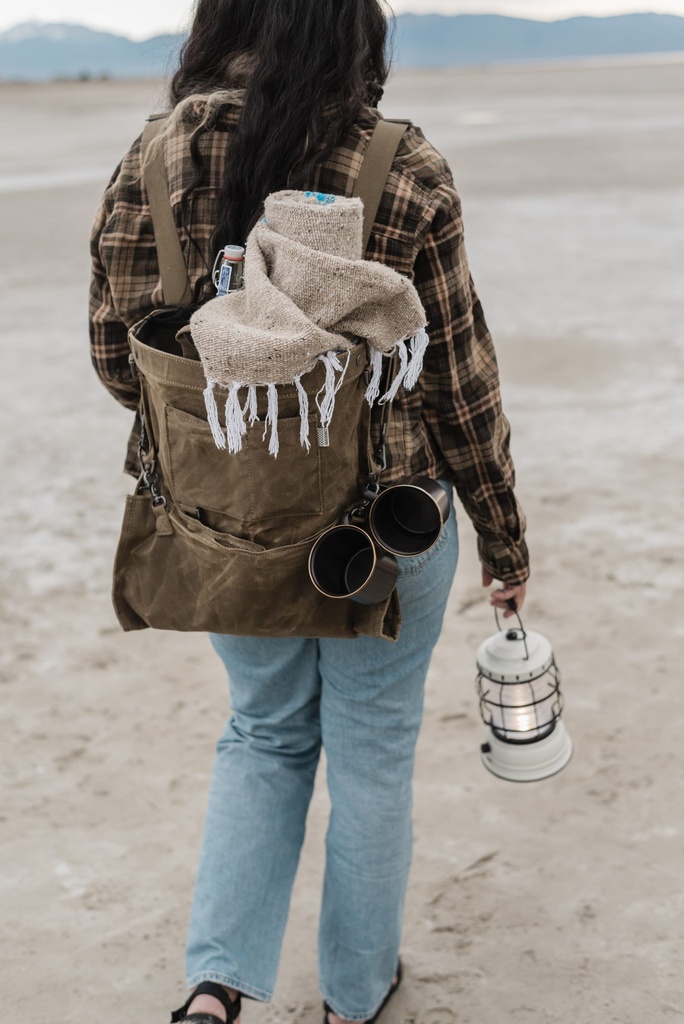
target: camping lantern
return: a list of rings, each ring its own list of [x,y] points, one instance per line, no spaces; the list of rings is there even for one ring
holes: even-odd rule
[[[557,773],[569,762],[573,751],[572,742],[561,719],[562,701],[560,690],[560,676],[549,640],[541,634],[525,630],[519,615],[519,627],[502,630],[482,643],[477,652],[477,682],[482,718],[489,727],[489,736],[481,748],[482,761],[487,769],[500,778],[518,782],[537,781]]]

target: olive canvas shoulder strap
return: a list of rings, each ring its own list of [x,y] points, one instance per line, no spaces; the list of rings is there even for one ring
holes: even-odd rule
[[[366,149],[360,170],[351,194],[362,199],[364,209],[363,250],[365,254],[391,168],[400,143],[411,122],[381,119],[377,123]]]
[[[172,209],[162,145],[151,147],[151,143],[159,134],[164,126],[166,114],[148,119],[143,133],[141,146],[143,178],[148,197],[152,219],[165,305],[176,306],[189,304],[192,298],[192,291]]]

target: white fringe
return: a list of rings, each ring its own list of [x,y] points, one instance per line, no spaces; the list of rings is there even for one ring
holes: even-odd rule
[[[229,388],[225,410],[226,425],[225,433],[221,427],[214,391],[218,381],[210,380],[204,394],[208,420],[217,448],[226,449],[233,454],[241,451],[248,428],[259,422],[257,386],[235,381]],[[320,416],[320,429],[328,431],[334,413],[336,396],[344,381],[351,361],[351,353],[347,353],[347,360],[343,366],[336,352],[331,351],[318,357],[325,367],[325,382],[315,397]],[[263,441],[270,434],[268,450],[273,457],[278,457],[280,447],[278,429],[279,408],[277,385],[267,384],[267,412],[264,422]],[[302,383],[301,374],[292,379],[298,393],[300,421],[300,443],[309,453],[311,449],[309,419],[309,397]],[[372,405],[379,395],[382,372],[382,354],[373,350],[371,354],[372,377],[366,393],[366,397]],[[406,345],[401,341],[397,346],[400,356],[400,369],[389,391],[380,401],[391,401],[406,374],[408,359]],[[244,406],[240,404],[239,392],[244,387],[248,388]]]
[[[398,352],[400,363],[399,369],[390,387],[384,396],[378,400],[380,404],[384,404],[393,400],[402,384],[407,372],[408,364],[408,352],[406,344],[403,340],[396,344],[396,351]]]
[[[208,385],[204,392],[204,399],[207,412],[208,421],[216,447],[220,449],[226,449],[226,440],[220,423],[217,404],[214,393],[214,388],[218,382],[215,380],[209,380]]]
[[[347,359],[336,387],[335,392],[337,394],[341,387],[344,381],[350,364],[351,358],[351,350],[347,354]]]
[[[226,403],[226,435],[228,443],[228,449],[230,453],[236,453],[242,450],[242,439],[248,430],[244,420],[244,415],[239,399],[239,390],[244,386],[236,381],[230,388]]]
[[[247,399],[242,413],[248,417],[248,422],[250,427],[259,421],[257,410],[257,391],[255,385],[249,385]]]
[[[263,440],[265,440],[269,426],[271,430],[268,451],[273,457],[277,458],[279,451],[278,420],[278,396],[277,389],[275,384],[268,384],[268,401],[267,414],[264,423],[264,429]]]
[[[307,393],[301,382],[301,374],[294,378],[294,383],[296,387],[299,399],[300,423],[300,443],[309,453],[311,446],[309,436],[309,402]]]
[[[403,381],[403,385],[406,390],[410,390],[416,386],[418,379],[423,367],[424,358],[429,342],[429,337],[425,329],[423,328],[413,336],[410,342],[410,361],[409,366]]]
[[[365,397],[371,407],[379,397],[383,368],[383,353],[374,348],[371,348],[370,362],[372,369],[371,378],[365,393]]]
[[[316,402],[320,415],[320,427],[325,428],[329,427],[335,407],[336,387],[335,373],[343,369],[335,352],[329,352],[318,357],[325,367],[325,382],[316,396]]]

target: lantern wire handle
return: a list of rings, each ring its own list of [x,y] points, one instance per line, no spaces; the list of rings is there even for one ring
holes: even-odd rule
[[[525,651],[525,660],[529,660],[529,652],[526,639],[527,634],[525,630],[514,598],[511,598],[507,603],[510,609],[514,611],[520,625],[521,639],[523,640]],[[495,606],[494,610],[497,627],[501,632],[503,630],[499,621],[498,610]]]

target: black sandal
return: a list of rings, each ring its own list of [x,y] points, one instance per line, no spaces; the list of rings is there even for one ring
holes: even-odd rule
[[[237,999],[233,1002],[223,986],[211,981],[203,981],[195,988],[184,1005],[178,1010],[173,1012],[171,1016],[171,1024],[225,1024],[217,1015],[205,1013],[187,1013],[189,1007],[198,995],[208,995],[212,996],[221,1002],[227,1012],[227,1024],[233,1024],[239,1016],[241,1011],[241,997],[239,993]]]
[[[368,1024],[375,1024],[382,1012],[386,1007],[391,998],[398,988],[401,982],[403,973],[402,963],[399,958],[395,974],[396,979],[392,984],[385,998],[374,1016],[366,1022]],[[324,1002],[324,1013],[323,1024],[329,1024],[328,1014],[334,1011]]]

